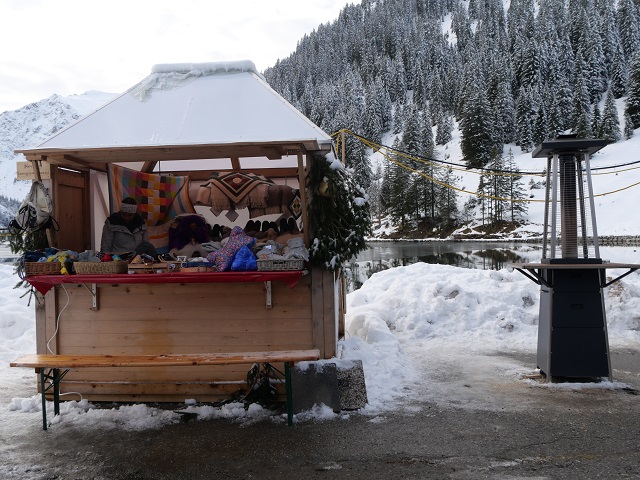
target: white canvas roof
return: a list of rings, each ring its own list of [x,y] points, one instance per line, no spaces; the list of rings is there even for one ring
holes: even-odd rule
[[[150,75],[114,100],[62,130],[33,149],[21,150],[30,159],[47,157],[53,163],[63,164],[76,161],[79,166],[93,163],[174,160],[209,158],[258,157],[279,158],[290,153],[318,150],[329,151],[332,139],[272,89],[249,61],[238,62],[156,65]]]

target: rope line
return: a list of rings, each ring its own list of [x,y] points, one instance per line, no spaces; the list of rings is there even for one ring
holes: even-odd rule
[[[379,153],[389,161],[411,172],[419,175],[439,185],[459,192],[499,201],[514,202],[545,202],[545,199],[519,199],[499,197],[466,190],[440,181],[389,156],[396,155],[410,159],[426,165],[431,165],[441,169],[446,164],[451,170],[455,170],[482,175],[488,172],[501,176],[539,176],[546,177],[545,172],[512,172],[501,170],[478,168],[461,168],[459,164],[413,155],[372,141],[346,128],[338,131],[331,135],[336,141],[336,151],[340,150],[342,134],[346,133],[352,136],[368,147]],[[631,188],[640,185],[640,181],[636,183],[608,192],[593,195],[593,198],[614,194]],[[640,163],[640,160],[624,164],[595,168],[590,171],[623,167]],[[604,173],[597,173],[593,175],[615,174],[640,168],[640,166],[631,168]],[[587,199],[592,197],[584,197]]]
[[[330,136],[335,136],[344,132],[349,134],[358,139],[363,143],[376,151],[382,148],[419,161],[423,160],[437,164],[449,165],[462,171],[479,174],[482,174],[473,170],[513,175],[534,176],[546,176],[545,172],[532,172],[520,171],[516,173],[510,171],[480,167],[468,167],[455,163],[443,160],[435,159],[413,154],[374,142],[346,128],[338,131]],[[630,169],[620,170],[615,169],[632,165],[636,165],[640,164],[640,160],[631,162],[591,168],[591,172],[602,170],[613,170],[610,172],[594,174],[595,175],[615,174],[626,171],[636,169],[640,169],[640,166]],[[336,143],[339,147],[340,142]]]

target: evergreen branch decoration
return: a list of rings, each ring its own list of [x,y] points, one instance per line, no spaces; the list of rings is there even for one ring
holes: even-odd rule
[[[308,178],[310,195],[309,204],[309,218],[313,240],[310,249],[312,263],[331,271],[336,270],[366,248],[365,237],[371,233],[371,221],[367,196],[363,189],[355,183],[349,171],[336,158],[332,152],[324,156],[315,156],[311,164]]]

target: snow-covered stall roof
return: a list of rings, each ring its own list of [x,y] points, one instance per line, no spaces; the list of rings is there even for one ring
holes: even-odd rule
[[[31,159],[46,157],[53,163],[64,164],[77,161],[77,166],[111,162],[175,160],[210,158],[255,157],[279,158],[290,153],[330,149],[331,138],[271,88],[250,61],[189,64],[170,64],[154,66],[151,74],[114,100],[62,130],[36,147],[19,151]]]

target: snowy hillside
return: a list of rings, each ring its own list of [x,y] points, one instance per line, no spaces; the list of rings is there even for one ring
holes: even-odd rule
[[[622,139],[603,148],[591,158],[592,177],[595,200],[595,210],[599,236],[640,236],[640,222],[632,207],[640,203],[640,129],[636,129],[633,137],[627,140]],[[527,196],[530,200],[526,217],[528,224],[506,236],[510,238],[524,238],[541,233],[544,220],[544,177],[526,174],[526,172],[542,172],[546,167],[546,160],[541,158],[532,158],[531,152],[523,152],[521,148],[513,144],[506,144],[503,153],[505,157],[512,153],[517,167],[523,174],[521,181]],[[434,154],[434,158],[459,165],[453,172],[459,179],[455,186],[463,191],[458,191],[458,207],[461,212],[464,204],[477,190],[482,170],[466,168],[461,149],[460,131],[456,122],[451,141],[444,145],[438,145]],[[381,152],[371,153],[370,159],[373,170],[379,165],[384,165],[390,161]],[[374,221],[374,235],[389,234],[395,230],[393,226],[384,223],[376,229],[377,225]],[[391,146],[402,133],[394,135],[387,133],[382,140],[382,145]],[[625,97],[616,101],[621,123],[624,110]],[[541,184],[536,188],[531,188],[531,181]],[[456,232],[456,236],[465,230],[466,225]]]
[[[17,149],[35,146],[71,122],[76,120],[82,116],[93,111],[113,98],[115,94],[91,91],[81,95],[61,96],[55,94],[38,102],[27,105],[17,110],[0,113],[0,186],[0,194],[7,197],[22,200],[29,190],[30,181],[16,181],[16,162],[24,160],[22,155],[14,155],[13,150]]]
[[[640,222],[632,206],[640,204],[640,130],[636,130],[634,136],[628,140],[621,140],[602,149],[591,158],[592,178],[595,201],[595,210],[599,236],[640,236]],[[530,182],[542,182],[544,177],[523,174],[522,183],[526,190],[526,196],[532,200],[528,205],[527,219],[530,224],[518,230],[525,232],[541,232],[544,221],[544,188],[531,189]],[[531,152],[524,152],[516,145],[505,145],[504,152],[505,157],[511,151],[520,172],[542,172],[546,167],[546,158],[532,158]],[[443,148],[437,149],[442,159],[448,154],[450,161],[462,163],[461,158],[459,133],[456,129],[454,139]],[[465,190],[476,191],[480,177],[477,172],[469,171],[463,166],[454,173],[462,178],[459,186]],[[471,195],[460,193],[460,203],[466,201]],[[623,113],[624,107],[620,104],[618,111]],[[622,167],[610,168],[618,165],[627,165]]]

